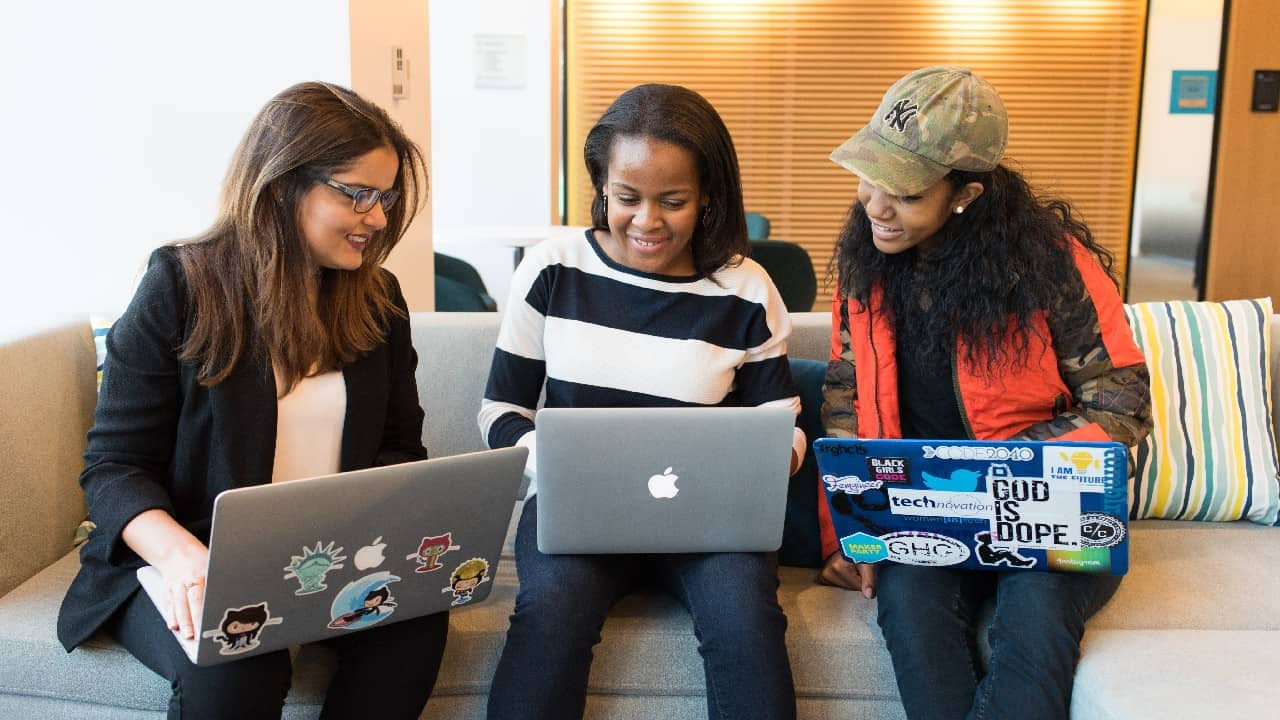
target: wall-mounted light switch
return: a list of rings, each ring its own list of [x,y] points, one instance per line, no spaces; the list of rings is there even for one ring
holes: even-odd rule
[[[409,89],[409,62],[403,47],[392,47],[392,66],[391,87],[393,99],[402,99],[408,97]]]
[[[1280,106],[1280,70],[1254,70],[1254,77],[1251,108],[1252,112],[1276,112]]]

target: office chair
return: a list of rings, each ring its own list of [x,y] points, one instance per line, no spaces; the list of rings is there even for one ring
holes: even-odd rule
[[[767,217],[758,213],[750,212],[746,212],[746,217],[748,236],[748,240],[763,240],[769,237],[771,226],[770,222]]]
[[[434,256],[435,268],[435,303],[437,312],[493,312],[497,310],[496,301],[489,295],[482,279],[478,272],[472,265],[461,259],[435,252]]]
[[[779,290],[788,312],[807,312],[812,310],[817,294],[816,274],[809,253],[801,245],[781,240],[751,240],[750,256],[764,268]]]

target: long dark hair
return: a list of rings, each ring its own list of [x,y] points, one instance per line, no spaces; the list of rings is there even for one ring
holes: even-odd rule
[[[647,137],[677,145],[689,151],[696,160],[699,188],[710,199],[707,209],[701,214],[691,242],[695,268],[699,274],[706,276],[748,254],[749,248],[738,161],[730,133],[715,109],[700,94],[679,85],[646,84],[634,87],[621,94],[602,115],[585,139],[584,157],[594,190],[591,208],[592,225],[595,229],[608,230],[607,207],[602,197],[614,142],[617,137]]]
[[[212,386],[224,380],[248,351],[266,358],[284,381],[277,390],[282,396],[308,374],[334,370],[354,361],[382,341],[391,316],[397,312],[389,281],[380,268],[416,214],[426,190],[426,171],[421,152],[384,110],[347,89],[326,83],[304,82],[282,91],[261,109],[238,146],[224,182],[219,214],[212,227],[197,238],[176,243],[194,308],[194,324],[182,347],[180,359],[198,364],[200,383]],[[319,294],[315,309],[306,300],[310,264],[299,224],[298,208],[316,178],[343,171],[361,156],[381,146],[389,146],[400,160],[395,183],[404,198],[386,213],[387,225],[366,244],[362,266],[355,271],[319,269]]]
[[[855,201],[839,239],[835,261],[841,296],[858,301],[866,311],[873,287],[883,288],[885,304],[898,328],[919,342],[911,348],[930,364],[948,363],[959,339],[968,347],[967,363],[990,374],[1025,360],[1036,314],[1082,298],[1063,295],[1081,287],[1081,278],[1072,259],[1071,237],[1095,255],[1114,282],[1114,256],[1094,240],[1092,233],[1064,200],[1039,198],[1020,173],[1001,164],[989,172],[950,171],[945,180],[956,190],[973,181],[983,184],[984,192],[959,215],[951,214],[931,252],[881,253],[872,242],[870,222],[861,203]],[[1092,328],[1073,328],[1082,335]]]

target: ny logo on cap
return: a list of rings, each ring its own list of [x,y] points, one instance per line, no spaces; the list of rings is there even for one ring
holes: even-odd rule
[[[918,105],[911,103],[910,99],[903,99],[896,102],[892,109],[884,116],[884,120],[894,129],[901,133],[905,132],[906,123],[917,114]]]

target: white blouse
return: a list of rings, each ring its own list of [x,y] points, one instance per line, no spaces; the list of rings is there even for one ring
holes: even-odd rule
[[[278,398],[276,440],[272,478],[273,483],[338,473],[340,465],[340,454],[347,399],[343,373],[338,370],[302,379],[286,396]]]

